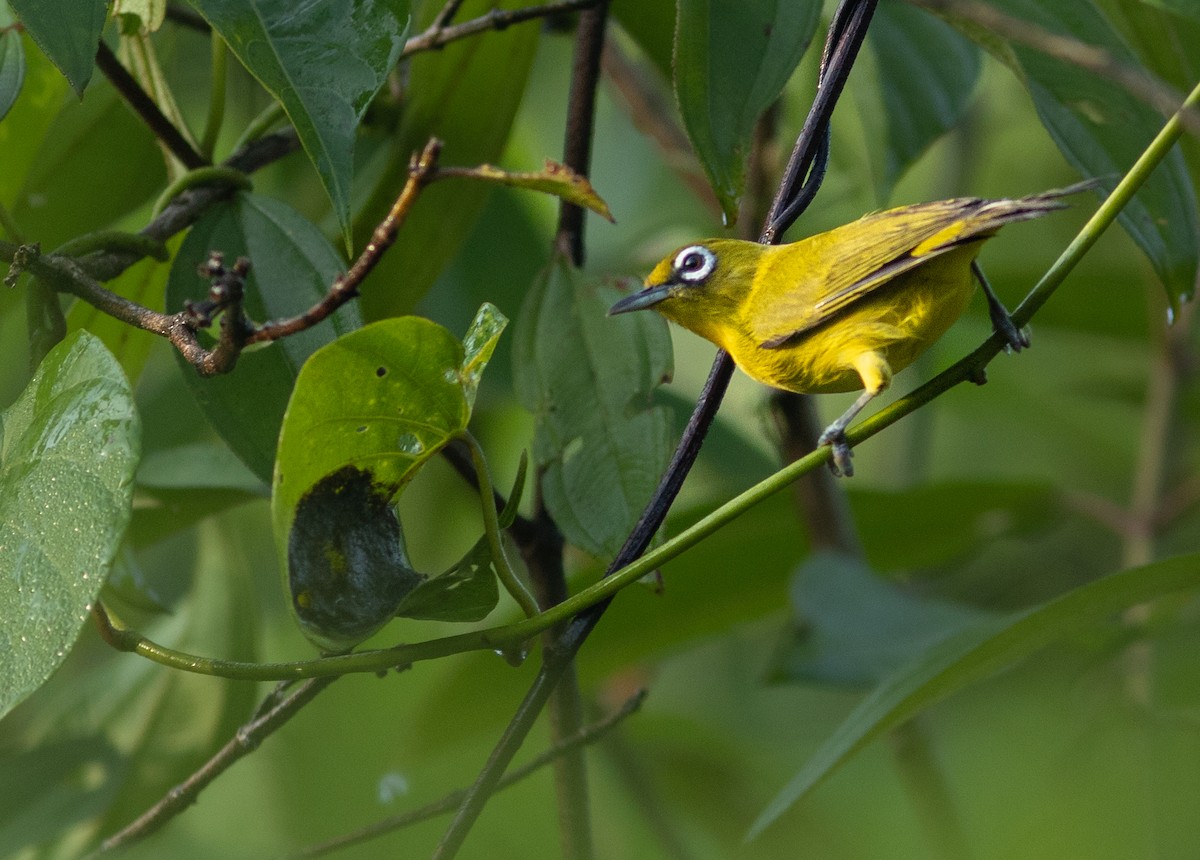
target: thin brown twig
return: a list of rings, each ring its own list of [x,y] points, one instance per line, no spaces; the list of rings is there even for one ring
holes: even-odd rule
[[[501,30],[515,24],[559,14],[586,9],[595,6],[599,0],[568,0],[510,10],[494,9],[484,15],[451,27],[448,23],[461,5],[462,0],[450,0],[426,30],[408,39],[401,53],[402,59],[419,52],[438,49],[451,42],[489,30]]]
[[[408,178],[404,187],[386,216],[375,229],[370,240],[349,270],[337,278],[324,297],[309,309],[296,316],[259,325],[247,336],[246,345],[275,340],[309,328],[325,319],[347,302],[356,297],[363,281],[378,263],[384,252],[394,243],[398,231],[423,188],[436,178],[438,158],[442,144],[435,137],[429,141],[421,153],[413,159],[410,165]]]
[[[246,321],[241,310],[241,282],[249,268],[240,272],[238,263],[227,274],[237,276],[238,284],[214,282],[210,313],[198,316],[189,309],[170,314],[155,311],[108,290],[85,270],[82,263],[68,256],[37,254],[31,246],[20,246],[0,241],[0,259],[22,258],[22,268],[57,291],[70,293],[123,322],[167,339],[201,375],[210,376],[231,371],[243,349],[251,344],[275,340],[315,326],[357,295],[359,287],[391,244],[422,188],[437,177],[436,163],[441,144],[434,138],[413,162],[407,183],[389,213],[377,227],[366,247],[345,275],[339,276],[322,299],[296,317],[256,324]],[[221,315],[221,329],[216,348],[208,350],[198,341],[197,330],[211,323],[219,311]],[[210,271],[210,279],[224,278],[225,271]]]
[[[191,145],[177,127],[170,122],[153,100],[102,40],[96,54],[96,65],[127,103],[167,149],[189,169],[194,169],[208,165],[209,161]]]
[[[1104,49],[1061,34],[1054,33],[1028,21],[1011,16],[980,0],[907,0],[910,4],[941,15],[961,18],[1006,39],[1083,69],[1116,84],[1166,117],[1179,113],[1180,120],[1190,134],[1200,137],[1200,111],[1188,108],[1180,110],[1184,95],[1146,70],[1117,59]]]
[[[100,854],[126,847],[152,834],[194,802],[201,791],[238,760],[258,747],[264,739],[277,730],[335,680],[336,676],[315,678],[298,685],[295,690],[262,715],[243,725],[225,745],[197,771],[166,793],[162,799],[133,822],[115,834],[105,839],[95,853]]]
[[[602,719],[583,727],[571,737],[558,742],[525,764],[507,772],[494,789],[498,792],[522,780],[569,753],[598,741],[640,708],[648,692],[644,689],[637,692],[623,703],[620,708]],[[295,858],[315,858],[339,849],[362,843],[394,831],[452,811],[460,804],[467,791],[464,787],[420,808],[396,815],[341,836],[307,848],[296,854]]]

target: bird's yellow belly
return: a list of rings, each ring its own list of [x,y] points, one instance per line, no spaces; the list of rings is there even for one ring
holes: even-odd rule
[[[975,286],[968,268],[962,267],[962,275],[948,282],[944,270],[931,279],[922,268],[915,269],[847,309],[823,325],[776,349],[765,349],[744,335],[725,345],[745,373],[763,384],[801,393],[846,392],[865,387],[854,362],[862,353],[877,352],[894,373],[904,369],[926,350],[963,314]]]

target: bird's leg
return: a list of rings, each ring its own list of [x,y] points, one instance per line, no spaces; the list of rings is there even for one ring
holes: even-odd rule
[[[829,465],[834,475],[848,477],[853,476],[852,452],[845,435],[848,426],[871,400],[891,384],[892,370],[883,355],[873,350],[855,356],[853,364],[864,384],[864,391],[844,413],[824,430],[818,439],[818,445],[830,445],[832,456]]]
[[[829,463],[830,468],[834,475],[840,477],[849,477],[853,476],[852,451],[844,434],[847,427],[876,394],[865,390],[844,413],[824,430],[818,438],[818,446],[831,445],[832,457]]]
[[[989,313],[994,329],[1004,339],[1008,351],[1017,352],[1031,344],[1027,334],[1017,327],[1007,310],[998,298],[977,261],[972,261],[971,267],[974,275],[980,283],[987,301]]]

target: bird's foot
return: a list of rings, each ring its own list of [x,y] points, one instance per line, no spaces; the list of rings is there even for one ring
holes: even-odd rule
[[[831,458],[828,464],[831,471],[835,477],[852,477],[854,473],[852,458],[853,453],[842,429],[833,427],[824,431],[818,439],[818,446],[828,445],[831,449]]]
[[[1005,344],[1005,350],[1010,353],[1019,352],[1023,349],[1029,347],[1031,342],[1029,336],[1028,329],[1019,329],[1002,305],[990,305],[989,310],[994,329],[1001,337]]]

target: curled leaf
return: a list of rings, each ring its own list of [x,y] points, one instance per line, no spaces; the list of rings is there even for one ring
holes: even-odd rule
[[[489,164],[485,164],[472,168],[448,168],[440,171],[440,176],[457,176],[550,194],[573,204],[593,211],[611,222],[615,221],[607,204],[595,190],[588,179],[565,165],[548,159],[540,172],[510,172]]]

